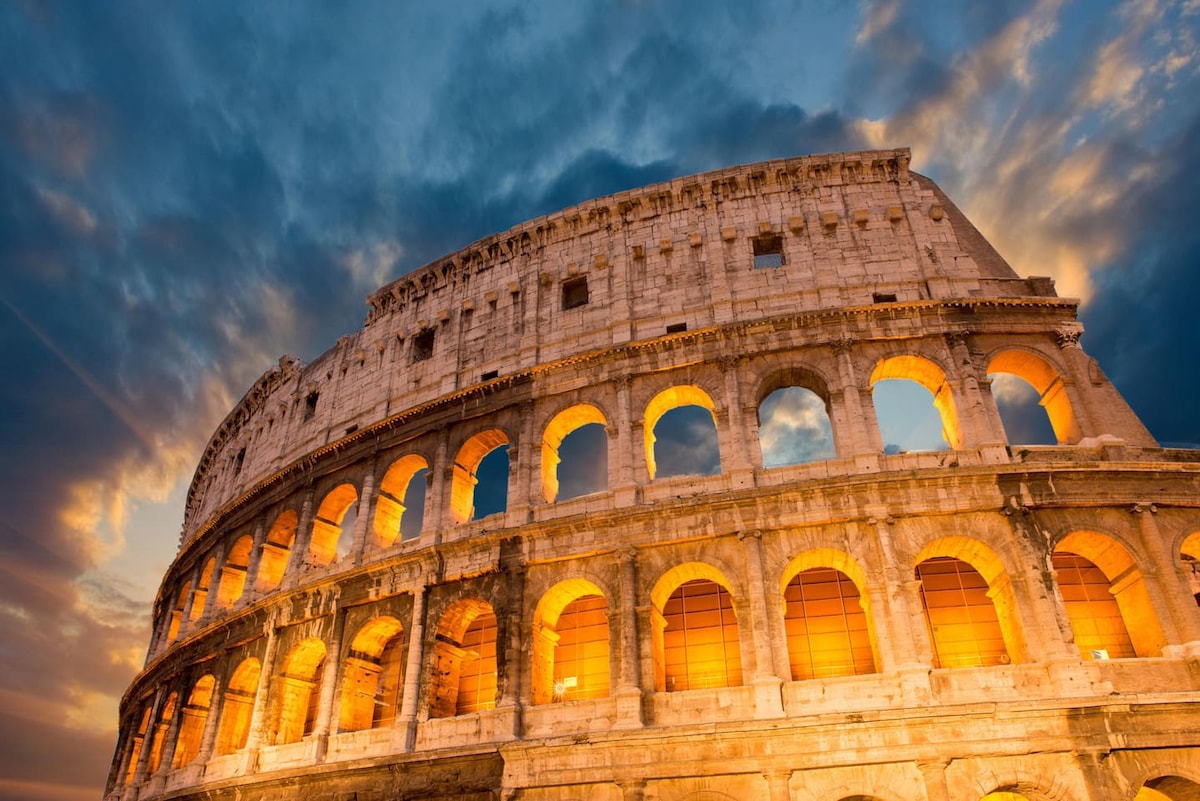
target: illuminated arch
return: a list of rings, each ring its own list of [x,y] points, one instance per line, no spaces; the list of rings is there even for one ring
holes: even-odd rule
[[[1127,549],[1110,536],[1094,531],[1077,531],[1069,534],[1057,543],[1052,557],[1062,595],[1076,640],[1076,644],[1084,658],[1090,658],[1093,650],[1109,650],[1111,656],[1159,656],[1167,640],[1147,591],[1142,573]],[[1102,578],[1089,571],[1089,567],[1102,574]],[[1091,588],[1084,582],[1090,579]]]
[[[167,734],[175,714],[179,696],[178,692],[171,692],[162,706],[159,719],[153,730],[149,755],[147,765],[146,775],[150,776],[158,772],[163,763],[163,751]]]
[[[863,594],[864,578],[861,566],[845,552],[830,548],[809,551],[792,560],[784,571],[781,592],[784,602],[784,620],[789,660],[793,680],[874,673],[878,671],[878,650],[868,596]]]
[[[281,669],[276,679],[277,695],[275,736],[274,743],[279,744],[298,742],[313,731],[316,721],[318,701],[326,654],[326,647],[323,641],[315,637],[308,637],[292,647],[283,661]]]
[[[211,674],[207,674],[196,681],[181,712],[181,717],[175,750],[172,760],[172,767],[177,768],[184,767],[197,759],[199,755],[204,731],[210,713],[216,678]]]
[[[933,397],[933,404],[939,415],[942,425],[942,436],[952,449],[963,447],[963,438],[954,399],[943,369],[928,358],[916,355],[899,355],[878,360],[870,376],[869,383],[873,390],[878,381],[899,379],[913,381],[928,390]]]
[[[493,709],[496,701],[497,675],[496,645],[497,641],[497,621],[492,606],[481,599],[463,599],[454,603],[440,619],[434,646],[433,681],[430,689],[431,717],[448,717]]]
[[[148,702],[144,707],[140,722],[132,744],[125,776],[125,783],[129,784],[133,782],[141,755],[151,725],[152,705]]]
[[[344,664],[339,719],[339,731],[354,731],[391,725],[395,720],[402,686],[405,637],[402,624],[394,617],[382,616],[370,620],[359,629],[352,642]]]
[[[545,704],[558,701],[608,697],[610,690],[611,677],[610,642],[606,597],[598,586],[584,578],[572,578],[558,583],[542,596],[535,611],[533,620],[532,699],[534,704]]]
[[[252,713],[256,697],[261,670],[261,665],[258,659],[250,657],[240,663],[230,678],[222,703],[215,749],[217,755],[231,754],[245,747],[248,739]]]
[[[457,453],[452,471],[450,510],[453,523],[464,523],[473,519],[475,504],[475,490],[478,480],[476,474],[484,457],[496,449],[511,444],[508,436],[500,429],[489,429],[473,436],[464,443]]]
[[[1136,795],[1134,801],[1200,801],[1200,784],[1191,778],[1173,773],[1164,773],[1146,781]]]
[[[429,464],[421,455],[409,454],[398,459],[389,467],[380,484],[375,503],[375,514],[372,527],[373,538],[372,545],[377,548],[386,548],[393,544],[400,538],[405,515],[409,514],[422,521],[424,517],[424,508],[407,509],[404,503],[411,482],[423,471],[428,470]]]
[[[181,583],[177,592],[175,604],[170,613],[166,638],[168,643],[175,641],[179,636],[187,603],[188,595],[188,589],[186,585]]]
[[[215,567],[215,557],[210,556],[204,564],[197,582],[192,592],[192,596],[189,620],[194,622],[200,619],[203,615]]]
[[[559,492],[559,466],[560,462],[559,449],[564,439],[585,426],[592,425],[608,426],[604,415],[597,407],[586,403],[572,406],[560,412],[553,417],[543,432],[541,448],[541,472],[543,496],[547,503],[552,503],[557,499]],[[607,473],[606,468],[601,474],[605,476],[603,485],[587,490],[591,492],[607,490]],[[607,465],[607,446],[604,450],[605,466]]]
[[[672,568],[659,579],[651,593],[653,610],[652,631],[656,689],[664,691],[740,686],[743,680],[738,623],[732,600],[731,586],[721,571],[706,563],[692,562]]]
[[[794,367],[773,373],[759,386],[756,402],[759,428],[758,434],[763,466],[767,468],[825,460],[835,458],[836,451],[829,408],[829,393],[827,384],[821,376],[805,368]]]
[[[348,552],[353,536],[353,531],[347,531],[348,526],[344,525],[347,514],[359,500],[356,488],[351,483],[344,483],[337,486],[325,495],[314,517],[309,552],[312,563],[318,566],[328,565],[336,561]]]
[[[926,545],[916,559],[915,576],[921,583],[922,607],[929,630],[935,667],[961,667],[984,666],[1026,661],[1026,648],[1011,581],[996,553],[981,541],[959,536],[940,538]]]
[[[250,555],[253,545],[253,538],[248,533],[237,539],[229,551],[221,569],[217,592],[216,604],[218,609],[228,609],[242,596],[245,587]]]
[[[988,364],[987,374],[1002,373],[1016,376],[1028,382],[1039,393],[1039,403],[1045,410],[1058,443],[1063,444],[1079,442],[1081,435],[1079,424],[1066,392],[1063,380],[1057,369],[1043,357],[1033,352],[1020,349],[1008,349],[995,354]]]
[[[680,385],[667,388],[655,395],[644,409],[644,434],[646,462],[650,480],[655,479],[657,472],[657,465],[655,453],[656,427],[666,413],[685,406],[695,406],[707,410],[713,418],[714,438],[716,434],[715,406],[710,396],[702,389],[694,385]]]
[[[298,517],[295,511],[289,509],[279,514],[263,542],[255,581],[258,591],[263,592],[275,589],[281,582],[286,569],[295,540],[298,526]]]

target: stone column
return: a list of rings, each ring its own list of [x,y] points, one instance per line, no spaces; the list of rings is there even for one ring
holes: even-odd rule
[[[847,453],[839,453],[839,456],[853,456],[861,454],[877,454],[882,452],[883,447],[869,390],[864,391],[859,387],[851,354],[856,342],[849,339],[841,339],[830,343],[837,357],[841,393],[845,411],[845,420],[848,430],[838,437],[840,443],[845,443],[852,449]],[[866,405],[863,397],[868,395]]]
[[[922,775],[926,789],[927,801],[951,801],[945,776],[945,769],[949,763],[938,760],[933,761],[919,761],[917,765]]]
[[[508,454],[510,462],[510,471],[506,512],[506,518],[509,526],[519,526],[529,523],[533,499],[540,496],[540,474],[537,463],[540,449],[535,442],[534,428],[534,403],[526,402],[519,405],[520,428],[517,442],[510,444]]]
[[[645,782],[642,780],[633,781],[617,782],[618,786],[622,792],[622,801],[643,801],[645,794]]]
[[[247,761],[248,772],[254,769],[257,752],[265,740],[267,724],[267,705],[278,641],[274,618],[267,623],[267,641],[262,662],[259,680],[251,713],[251,720],[245,749],[249,757]]]
[[[292,546],[292,551],[281,582],[282,586],[295,585],[308,559],[308,553],[311,540],[314,511],[313,506],[315,489],[310,483],[305,491],[295,537]]]
[[[400,711],[396,719],[397,735],[402,741],[402,750],[409,753],[415,748],[417,728],[417,710],[420,682],[424,666],[423,661],[424,637],[424,620],[428,587],[422,586],[414,592],[412,617],[409,630],[408,650],[406,657],[403,690]]]
[[[743,556],[746,565],[748,601],[750,613],[750,625],[755,657],[755,674],[752,680],[755,697],[755,716],[759,718],[780,717],[784,714],[781,693],[782,681],[779,677],[771,645],[770,624],[767,608],[767,591],[764,580],[762,562],[761,531],[738,532],[739,539],[743,544]]]
[[[160,759],[158,773],[168,772],[173,768],[174,754],[186,704],[186,698],[182,692],[177,697],[176,707],[167,728]]]
[[[725,414],[719,418],[718,436],[722,473],[730,477],[731,486],[735,488],[754,486],[753,465],[745,435],[744,421],[740,418],[743,408],[739,369],[742,358],[735,355],[722,355],[719,360],[725,384]]]
[[[426,513],[420,539],[422,545],[434,545],[441,542],[443,529],[450,518],[448,507],[450,495],[449,489],[453,476],[453,466],[449,452],[449,434],[447,428],[440,428],[437,433],[437,440],[435,460],[426,474],[427,486]]]
[[[351,550],[354,565],[362,564],[366,548],[367,532],[371,530],[371,514],[374,504],[374,484],[376,460],[374,455],[367,461],[366,470],[363,478],[353,532],[353,538]]]
[[[617,619],[619,627],[619,656],[618,685],[615,695],[617,706],[617,726],[623,728],[637,728],[643,726],[642,709],[642,698],[637,608],[636,547],[627,547],[617,553],[619,564],[619,594],[618,601],[620,609]]]
[[[950,348],[951,362],[961,385],[962,408],[958,412],[964,440],[973,446],[1005,446],[1006,440],[1002,422],[991,395],[981,390],[979,373],[972,357],[969,346],[971,333],[967,331],[955,331],[947,334],[946,339]]]
[[[498,689],[497,708],[510,708],[519,711],[521,706],[520,696],[524,637],[523,632],[525,569],[519,562],[519,554],[508,554],[514,563],[505,567],[507,589],[504,608],[498,611],[504,616],[504,641],[497,643],[498,652],[503,647],[504,660],[502,676],[498,676],[502,684]],[[508,561],[502,552],[501,561]],[[518,542],[516,548],[521,548]]]
[[[891,518],[883,516],[870,518],[867,522],[871,526],[882,569],[883,587],[871,581],[867,589],[872,604],[872,613],[881,650],[880,658],[884,670],[925,669],[931,663],[920,655],[922,650],[931,653],[919,593],[920,583],[901,575],[896,560],[890,532]],[[890,643],[890,653],[884,650],[884,639]]]
[[[212,758],[219,720],[223,711],[224,697],[224,689],[217,671],[213,671],[214,683],[204,727],[201,738],[201,743],[195,763],[204,765]]]
[[[242,597],[246,601],[257,596],[258,578],[258,573],[267,532],[266,526],[259,520],[255,525],[252,536],[253,540],[246,572],[246,581]]]
[[[1082,326],[1077,323],[1059,328],[1053,334],[1067,367],[1068,376],[1062,376],[1057,384],[1050,387],[1043,393],[1042,406],[1048,406],[1055,393],[1065,393],[1073,411],[1078,429],[1075,433],[1077,437],[1095,437],[1108,432],[1100,430],[1099,421],[1104,419],[1103,413],[1094,407],[1093,392],[1079,392],[1076,388],[1088,384],[1089,359],[1078,344],[1082,331]]]
[[[345,618],[340,602],[335,599],[332,610],[333,622],[319,689],[318,709],[313,734],[317,741],[316,762],[323,762],[328,748],[328,737],[334,730],[332,719],[334,713],[337,682],[341,660],[341,644],[344,632]]]
[[[1157,584],[1166,604],[1169,619],[1163,621],[1169,644],[1184,646],[1188,653],[1200,652],[1200,608],[1196,604],[1185,579],[1176,567],[1176,561],[1163,545],[1164,539],[1155,519],[1157,508],[1153,504],[1141,503],[1134,506],[1132,511],[1138,518],[1140,535],[1153,567],[1153,572],[1162,577],[1158,582],[1146,581],[1148,589],[1152,583]],[[1143,570],[1143,575],[1146,579],[1151,571]]]
[[[620,507],[636,504],[635,450],[643,440],[635,436],[630,394],[631,376],[621,375],[610,379],[616,393],[616,419],[609,429],[610,450],[609,455],[609,486],[612,493],[614,505]]]
[[[789,784],[791,776],[791,770],[771,770],[763,773],[768,785],[769,795],[769,801],[790,801],[790,791]]]

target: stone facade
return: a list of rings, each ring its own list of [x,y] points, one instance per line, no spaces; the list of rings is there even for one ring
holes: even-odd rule
[[[107,799],[506,799],[566,801],[1113,799],[1200,799],[1200,618],[1191,571],[1200,550],[1200,453],[1160,448],[1081,345],[1076,301],[1056,297],[1050,279],[1018,277],[932,181],[909,171],[906,149],[799,158],[722,170],[588,202],[478,242],[374,292],[364,326],[308,365],[286,356],[253,386],[213,435],[190,488],[179,553],[161,584],[146,667],[126,693]],[[801,387],[821,400],[833,443],[827,459],[763,467],[759,404],[785,387]],[[949,451],[885,454],[873,400],[877,381],[913,379],[932,393]],[[715,475],[665,475],[656,458],[660,421],[679,406],[708,410],[721,464]],[[1058,443],[1033,447],[1007,442],[989,375],[1020,376],[1037,389]],[[608,469],[592,492],[569,498],[559,491],[565,439],[599,425]],[[479,517],[475,495],[484,457],[507,446],[506,510]]]

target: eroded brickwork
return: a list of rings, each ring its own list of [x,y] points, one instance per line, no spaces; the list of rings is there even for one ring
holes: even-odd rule
[[[724,170],[588,202],[476,243],[373,293],[365,326],[308,365],[286,356],[254,385],[212,437],[191,487],[180,550],[161,586],[147,665],[125,696],[109,798],[662,800],[743,799],[1190,799],[1200,794],[1200,611],[1192,594],[1200,540],[1200,456],[1159,447],[1081,346],[1075,301],[1057,298],[1048,279],[1018,277],[934,184],[909,170],[905,149],[801,158]],[[816,396],[831,442],[822,457],[764,467],[760,410],[771,393],[794,386]],[[873,401],[878,381],[912,379],[931,393],[949,450],[886,453]],[[721,466],[712,476],[659,468],[659,421],[684,406],[710,419]],[[989,376],[1015,374],[1036,389],[1058,444],[1031,447],[1007,441]],[[559,492],[565,439],[598,425],[607,466],[591,491],[573,498]],[[507,446],[506,510],[479,517],[476,495],[483,457]]]

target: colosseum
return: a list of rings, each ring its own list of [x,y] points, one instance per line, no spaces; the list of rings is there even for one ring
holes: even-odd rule
[[[106,799],[638,801],[1090,801],[1200,798],[1200,620],[1193,569],[1200,554],[1200,452],[1160,447],[1080,344],[1079,301],[1057,297],[1050,278],[1020,278],[933,182],[909,169],[910,152],[900,149],[785,159],[706,173],[587,202],[476,242],[372,293],[364,325],[309,364],[285,356],[253,385],[210,438],[189,490],[179,551],[157,594],[147,663],[125,695]],[[903,380],[923,391],[946,444],[930,450],[888,448],[879,386]],[[1030,384],[1051,437],[1038,445],[1006,434],[1000,383]],[[783,397],[804,425],[781,428],[767,410]]]

